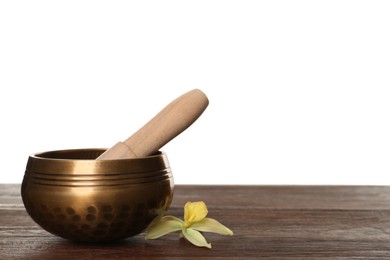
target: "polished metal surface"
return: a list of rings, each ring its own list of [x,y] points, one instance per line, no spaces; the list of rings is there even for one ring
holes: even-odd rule
[[[34,221],[47,231],[64,238],[81,241],[96,242],[118,240],[138,234],[144,230],[153,219],[168,209],[172,199],[174,183],[167,157],[163,152],[145,158],[110,160],[93,160],[106,150],[102,149],[78,149],[72,150],[53,151],[31,155],[28,160],[21,191],[23,202],[27,211]]]

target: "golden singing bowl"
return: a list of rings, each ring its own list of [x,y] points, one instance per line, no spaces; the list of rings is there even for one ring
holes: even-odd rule
[[[160,152],[154,155],[142,158],[111,160],[93,160],[106,150],[103,149],[79,149],[71,150],[52,151],[31,155],[28,160],[21,191],[23,202],[28,213],[36,223],[49,232],[64,238],[81,241],[96,242],[118,240],[139,234],[150,224],[152,220],[167,210],[172,200],[174,184],[173,179],[166,154]]]

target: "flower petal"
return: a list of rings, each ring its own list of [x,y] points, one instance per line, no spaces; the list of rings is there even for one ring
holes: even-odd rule
[[[156,217],[149,225],[146,229],[146,231],[150,230],[153,226],[160,222],[162,222],[170,220],[178,221],[182,223],[184,222],[180,219],[174,216],[165,216],[159,215],[161,216]]]
[[[173,221],[171,220],[175,221],[178,221],[182,223],[184,222],[180,219],[174,216],[168,215],[169,216],[164,216],[160,218],[160,221]]]
[[[211,249],[211,244],[207,242],[203,235],[200,232],[190,228],[184,228],[182,231],[183,234],[186,239],[191,243],[196,246],[201,247],[206,247],[210,249]]]
[[[233,232],[228,228],[216,220],[211,218],[205,218],[200,221],[192,224],[191,227],[193,229],[204,232],[211,232],[223,235],[227,235],[232,236],[233,234]]]
[[[152,223],[147,229],[147,234],[144,239],[155,239],[170,233],[181,230],[183,227],[183,221],[175,217],[171,216],[164,216],[157,221]]]
[[[193,223],[201,220],[205,218],[208,213],[208,210],[206,205],[203,201],[200,201],[196,202],[188,202],[185,204],[184,211],[184,226],[187,227],[191,225]]]

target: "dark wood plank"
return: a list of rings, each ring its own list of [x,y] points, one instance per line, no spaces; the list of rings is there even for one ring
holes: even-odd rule
[[[0,185],[0,259],[146,259],[256,259],[263,257],[279,259],[324,258],[390,258],[390,188],[385,186],[269,186],[177,186],[175,193],[175,198],[168,214],[182,217],[182,207],[186,201],[205,200],[209,207],[210,215],[233,229],[235,234],[232,238],[207,233],[206,236],[213,246],[212,250],[197,248],[178,238],[178,234],[172,234],[154,241],[144,241],[144,234],[118,242],[107,244],[90,244],[76,243],[58,238],[44,231],[31,220],[25,211],[19,195],[19,185]]]
[[[208,206],[228,208],[245,208],[300,209],[390,209],[390,187],[386,186],[222,186],[192,185],[190,186],[181,186],[177,187],[173,205],[183,205],[187,201],[205,200]]]

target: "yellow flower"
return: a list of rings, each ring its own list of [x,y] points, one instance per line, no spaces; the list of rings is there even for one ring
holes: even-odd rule
[[[184,227],[188,227],[192,224],[202,220],[207,216],[208,212],[208,210],[206,204],[202,201],[198,201],[200,202],[188,202],[185,204],[184,211]]]
[[[188,241],[197,246],[211,248],[211,244],[207,242],[203,235],[199,232],[211,232],[219,234],[232,236],[234,234],[231,230],[212,218],[206,218],[208,211],[206,204],[202,201],[197,202],[187,202],[184,208],[184,221],[174,216],[164,216],[158,218],[151,223],[147,229],[146,239],[155,239],[170,233],[177,231],[181,231],[183,235]]]

